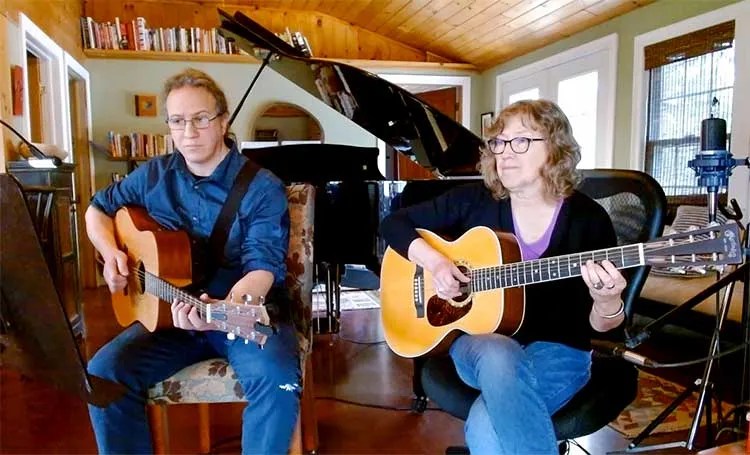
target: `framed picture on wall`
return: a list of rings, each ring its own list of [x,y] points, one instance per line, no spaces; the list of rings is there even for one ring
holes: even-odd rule
[[[136,116],[140,116],[153,117],[157,116],[157,96],[153,94],[135,94],[135,112]]]
[[[483,139],[487,139],[487,131],[492,124],[493,116],[493,112],[486,112],[481,114],[481,134]]]

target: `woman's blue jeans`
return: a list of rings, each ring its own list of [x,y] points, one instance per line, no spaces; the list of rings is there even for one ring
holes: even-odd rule
[[[472,405],[465,427],[466,441],[472,455],[497,454],[559,454],[551,416],[573,397],[586,383],[590,377],[591,353],[557,343],[547,342],[534,342],[524,347],[511,338],[498,334],[460,336],[451,346],[450,353],[460,377],[468,385],[480,390],[480,395]]]
[[[245,344],[242,339],[228,340],[225,333],[217,331],[196,332],[173,328],[149,333],[139,322],[125,330],[98,351],[88,364],[88,370],[91,374],[123,384],[128,390],[123,397],[104,408],[89,405],[89,412],[100,454],[153,453],[146,409],[147,390],[154,384],[169,377],[183,368],[200,361],[217,357],[226,357],[237,375],[249,404],[243,412],[242,433],[242,454],[287,454],[298,415],[301,392],[301,375],[299,361],[299,347],[294,326],[286,324],[278,326],[278,333],[269,337],[263,350],[253,343]]]

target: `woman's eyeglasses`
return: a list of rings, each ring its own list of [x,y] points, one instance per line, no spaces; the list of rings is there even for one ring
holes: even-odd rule
[[[538,141],[544,141],[544,138],[539,138],[517,137],[507,140],[496,137],[486,141],[489,151],[494,154],[499,155],[504,153],[507,145],[510,144],[511,150],[517,154],[523,154],[527,152],[530,146],[531,142]]]
[[[196,129],[207,129],[211,122],[221,114],[217,113],[212,116],[208,114],[201,114],[195,117],[191,118],[171,117],[166,119],[166,123],[170,129],[175,131],[184,130],[188,122]]]

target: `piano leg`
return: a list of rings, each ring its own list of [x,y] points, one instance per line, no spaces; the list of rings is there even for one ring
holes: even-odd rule
[[[329,334],[338,333],[340,328],[340,284],[339,280],[340,272],[340,265],[327,262],[321,262],[316,267],[317,272],[316,275],[320,276],[321,271],[325,280],[325,309],[323,313],[318,312],[313,319],[313,326],[316,334]]]

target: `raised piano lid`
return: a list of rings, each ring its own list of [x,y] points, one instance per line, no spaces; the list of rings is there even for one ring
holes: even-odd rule
[[[399,152],[415,159],[419,164],[438,175],[447,176],[462,176],[475,175],[481,139],[457,122],[398,86],[362,69],[341,63],[308,58],[299,50],[293,47],[242,13],[237,11],[233,16],[219,8],[222,23],[219,32],[224,38],[233,38],[239,48],[251,55],[271,56],[268,62],[268,66],[389,145]]]

